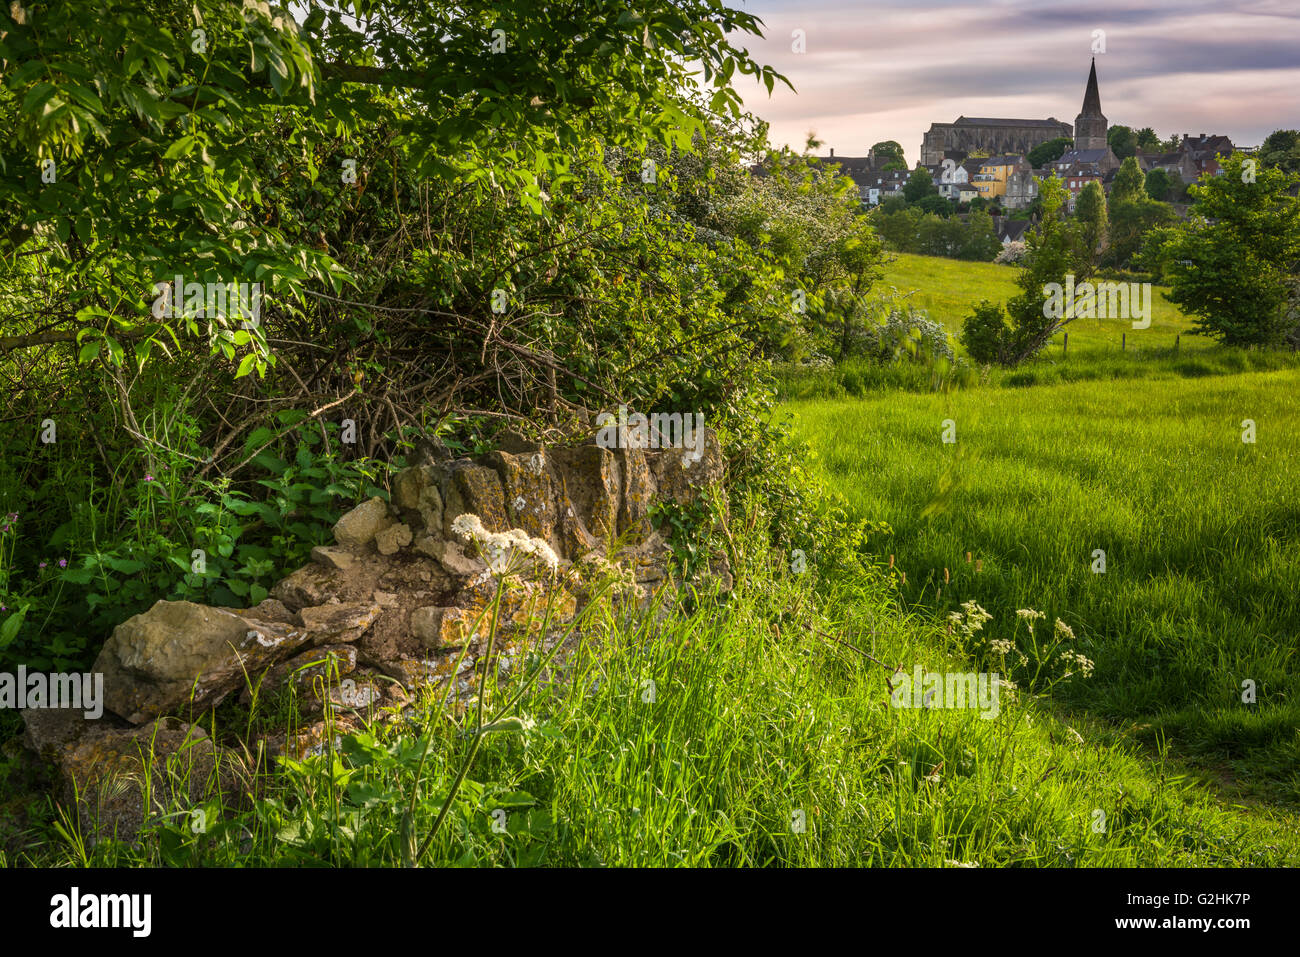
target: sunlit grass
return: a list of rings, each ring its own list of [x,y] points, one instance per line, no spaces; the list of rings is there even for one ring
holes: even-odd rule
[[[1097,667],[1095,677],[1066,694],[1068,705],[1139,728],[1147,741],[1163,733],[1176,754],[1193,757],[1241,792],[1300,804],[1300,594],[1295,587],[1300,578],[1300,372],[1284,371],[1182,381],[1123,380],[1017,389],[979,389],[944,395],[895,394],[859,400],[792,403],[800,433],[818,450],[830,485],[844,497],[852,513],[889,522],[894,532],[874,543],[907,573],[906,600],[938,616],[971,597],[996,614],[996,627],[1010,628],[1016,608],[1037,607],[1070,623]],[[956,425],[956,444],[940,441],[944,419]],[[1243,682],[1255,682],[1257,704],[1243,704]],[[1256,443],[1241,441],[1246,418],[1256,423]],[[1105,574],[1092,572],[1096,549],[1105,551]],[[942,588],[945,567],[953,581]]]

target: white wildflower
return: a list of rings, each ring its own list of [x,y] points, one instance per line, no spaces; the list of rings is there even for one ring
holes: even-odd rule
[[[473,540],[485,535],[486,531],[479,517],[471,513],[463,513],[452,520],[451,527],[453,532],[468,540]]]

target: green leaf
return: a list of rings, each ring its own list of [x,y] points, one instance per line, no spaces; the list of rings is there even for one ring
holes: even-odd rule
[[[185,156],[192,152],[196,145],[196,138],[192,135],[186,135],[181,137],[172,143],[163,155],[163,160],[170,160]]]
[[[4,649],[15,639],[28,611],[29,605],[24,604],[21,608],[10,614],[0,626],[0,650]]]
[[[503,718],[485,725],[481,729],[482,734],[493,733],[513,733],[531,730],[535,723],[531,718],[520,716]]]

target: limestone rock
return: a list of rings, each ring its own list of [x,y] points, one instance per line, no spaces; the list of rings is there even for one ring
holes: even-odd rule
[[[379,532],[375,537],[376,544],[379,552],[384,555],[394,555],[400,548],[410,545],[412,540],[412,532],[410,526],[406,524],[393,524]]]
[[[420,527],[432,534],[441,534],[443,527],[443,501],[440,489],[447,472],[443,466],[423,465],[404,469],[395,477],[393,489],[393,503],[402,513],[409,524],[416,524],[417,520]]]
[[[376,496],[360,504],[341,517],[336,524],[333,531],[336,541],[341,545],[358,547],[367,545],[380,532],[392,523],[387,504],[383,499]]]
[[[369,628],[381,611],[380,605],[374,602],[343,602],[303,608],[299,613],[305,630],[309,633],[311,644],[317,647],[339,643],[355,642]]]
[[[359,560],[355,553],[345,548],[336,546],[314,546],[311,552],[311,557],[313,561],[319,564],[342,571],[349,571]]]
[[[682,504],[689,503],[697,498],[702,487],[720,482],[724,476],[725,467],[716,433],[707,427],[704,431],[703,452],[699,459],[695,458],[694,450],[674,448],[645,452],[646,458],[660,498],[671,498]]]
[[[301,621],[297,617],[294,612],[277,599],[268,597],[258,604],[242,612],[245,616],[263,621],[276,622],[293,625],[300,625]]]
[[[463,609],[451,607],[422,607],[412,610],[410,617],[410,626],[412,634],[419,639],[431,650],[445,650],[461,646],[469,637],[469,631],[473,623]]]
[[[225,609],[212,608],[184,601],[159,601],[149,610],[118,625],[100,653],[93,670],[104,674],[106,707],[136,725],[189,704],[198,711],[214,705],[245,681],[245,674],[254,674],[299,649],[310,637],[305,628],[247,618]]]
[[[140,728],[128,729],[104,727],[90,731],[76,743],[58,753],[56,761],[64,783],[63,802],[76,807],[83,833],[93,841],[105,837],[134,840],[148,816],[196,807],[218,791],[224,804],[245,805],[253,787],[247,769],[233,752],[215,745],[202,729],[173,718],[165,718]],[[146,794],[152,803],[146,807]]]
[[[621,485],[616,458],[609,450],[590,444],[569,448],[555,449],[548,454],[558,482],[557,505],[562,555],[575,556],[601,547],[605,541],[616,537]]]
[[[500,478],[495,470],[486,466],[463,460],[452,463],[443,491],[443,522],[442,531],[445,538],[454,539],[450,524],[462,514],[469,513],[477,515],[488,530],[496,532],[504,531],[509,528]]]
[[[510,526],[522,529],[530,535],[551,543],[554,539],[557,529],[557,508],[554,491],[554,480],[544,453],[539,451],[523,456],[496,451],[488,454],[485,459],[497,472],[501,480],[505,507]]]
[[[486,564],[476,558],[469,557],[460,543],[433,536],[425,536],[414,544],[417,550],[435,559],[446,572],[453,576],[463,578],[475,578],[486,570]]]
[[[320,720],[310,725],[290,732],[263,736],[260,740],[265,743],[268,752],[272,757],[299,760],[308,757],[321,755],[331,748],[337,750],[341,745],[341,738],[360,729],[360,722],[352,716],[342,714],[333,721]]]
[[[424,685],[441,682],[451,676],[454,670],[458,676],[465,676],[473,670],[475,659],[468,654],[457,669],[457,655],[442,655],[437,657],[419,658],[402,658],[383,662],[380,666],[384,673],[396,679],[408,692],[414,692]]]
[[[619,534],[638,542],[642,541],[652,533],[653,529],[649,517],[649,509],[658,490],[644,450],[623,448],[614,452],[621,478],[621,496],[617,524]]]
[[[340,602],[354,602],[368,600],[378,581],[389,569],[389,558],[371,553],[346,572],[330,564],[309,563],[271,587],[270,595],[295,611],[307,607]]]
[[[73,744],[90,730],[108,728],[130,728],[127,723],[106,712],[99,719],[86,719],[82,710],[59,708],[40,708],[36,709],[25,709],[20,713],[25,726],[22,741],[27,748],[44,759],[53,760],[59,752]]]
[[[262,677],[258,695],[262,697],[274,692],[289,681],[302,688],[309,689],[317,677],[325,677],[332,681],[334,675],[345,676],[353,672],[357,664],[357,652],[355,646],[348,644],[339,644],[310,649],[272,667]],[[240,696],[240,702],[248,707],[253,701],[252,689],[245,687]]]

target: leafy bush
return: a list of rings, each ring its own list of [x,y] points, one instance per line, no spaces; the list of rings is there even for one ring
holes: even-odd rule
[[[924,311],[907,305],[892,304],[879,323],[867,327],[863,335],[863,353],[879,362],[893,362],[903,359],[930,364],[942,361],[954,364],[957,360],[946,330],[942,324],[930,319]]]
[[[292,430],[282,441],[257,453],[253,463],[264,476],[238,486],[226,478],[214,481],[184,477],[181,457],[159,457],[153,471],[139,471],[110,494],[85,473],[60,468],[31,490],[23,503],[6,505],[6,518],[0,526],[0,671],[20,662],[34,668],[62,670],[87,666],[102,640],[115,625],[161,600],[188,600],[224,606],[248,607],[262,600],[273,583],[308,560],[311,547],[329,542],[329,528],[344,511],[365,496],[384,493],[379,484],[384,467],[364,459],[344,460],[336,453],[326,453],[318,426]],[[11,448],[5,460],[12,467],[20,461],[23,451]],[[248,438],[250,451],[269,437],[256,432]],[[7,501],[13,502],[13,488],[0,488]]]
[[[1008,353],[1011,331],[1002,305],[982,300],[964,322],[960,340],[973,360],[984,364],[1005,362]]]

